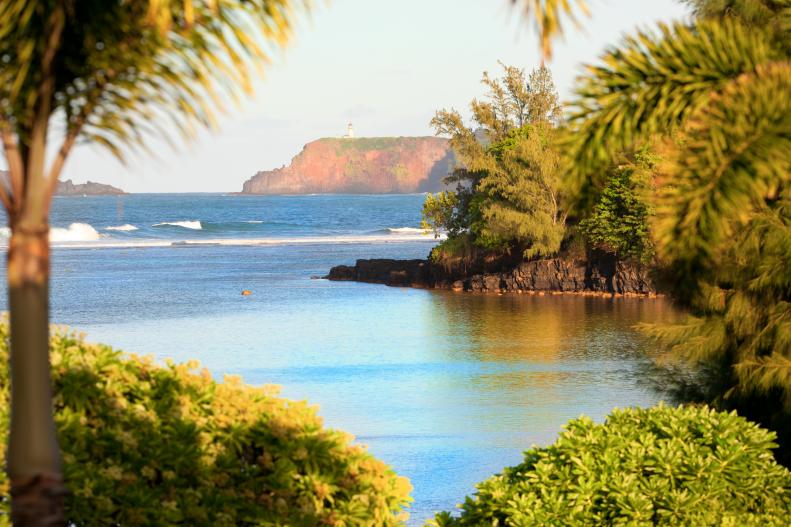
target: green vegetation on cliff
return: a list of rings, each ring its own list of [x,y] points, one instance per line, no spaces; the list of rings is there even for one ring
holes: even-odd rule
[[[377,151],[382,151],[392,149],[408,149],[411,144],[415,143],[414,139],[422,139],[424,138],[401,137],[357,137],[353,138],[323,138],[318,141],[334,145],[335,149],[338,154],[344,154],[353,151],[358,152]]]

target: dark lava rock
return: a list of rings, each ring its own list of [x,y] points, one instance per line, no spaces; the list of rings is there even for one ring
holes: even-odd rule
[[[563,292],[638,295],[656,294],[651,267],[628,261],[621,261],[610,255],[595,255],[587,259],[557,258],[522,261],[503,271],[477,273],[464,276],[457,272],[449,273],[445,268],[434,265],[429,260],[399,260],[387,259],[357,260],[354,266],[341,265],[332,268],[327,278],[331,280],[348,280],[384,284],[393,286],[446,289],[485,293],[516,292]]]

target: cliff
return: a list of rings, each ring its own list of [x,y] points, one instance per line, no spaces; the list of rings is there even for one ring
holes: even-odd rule
[[[443,188],[442,179],[446,176],[454,158],[447,139],[434,137],[389,137],[385,138],[325,138],[308,143],[287,167],[259,172],[244,183],[242,193],[249,194],[357,193],[404,193],[437,191]]]
[[[97,183],[89,181],[83,184],[75,184],[70,180],[59,181],[55,193],[57,195],[69,196],[72,195],[113,195],[127,194],[123,190],[109,185]],[[6,181],[8,176],[8,172],[4,170],[0,170],[0,181]]]
[[[82,184],[75,184],[70,180],[59,181],[55,194],[67,196],[74,195],[115,195],[126,194],[123,190],[112,186],[89,181]]]

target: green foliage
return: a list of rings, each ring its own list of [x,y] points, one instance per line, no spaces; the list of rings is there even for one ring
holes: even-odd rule
[[[617,153],[631,149],[636,143],[649,140],[656,134],[672,133],[728,83],[743,74],[753,72],[758,65],[780,58],[771,38],[763,32],[747,28],[730,19],[721,23],[700,21],[691,28],[679,23],[671,26],[661,25],[659,33],[641,32],[633,37],[627,37],[620,46],[609,50],[602,59],[602,64],[588,67],[591,73],[576,90],[577,98],[572,104],[571,131],[567,138],[572,170],[569,174],[569,181],[582,200],[596,187],[598,174],[602,174]]]
[[[653,213],[650,200],[652,162],[646,161],[645,157],[638,156],[637,160],[614,167],[591,215],[579,224],[581,231],[593,247],[625,257],[632,257],[646,262],[652,257],[653,251],[650,229],[650,219]]]
[[[464,230],[464,226],[459,221],[458,211],[459,199],[457,193],[448,191],[444,191],[436,194],[427,194],[422,209],[422,220],[421,224],[422,228],[432,230],[438,238],[441,231],[446,231],[450,237],[454,237],[460,234]]]
[[[771,453],[773,434],[732,413],[717,412],[705,407],[666,407],[661,405],[655,408],[616,410],[600,425],[585,417],[570,421],[554,444],[543,448],[535,447],[524,453],[524,462],[479,484],[475,496],[466,498],[461,516],[453,517],[448,513],[438,514],[432,524],[438,527],[465,526],[624,525],[647,526],[786,526],[791,513],[791,472],[776,463]]]
[[[431,250],[429,257],[432,263],[445,267],[448,271],[458,266],[465,267],[466,263],[472,261],[476,254],[476,246],[471,239],[470,235],[466,234],[462,234],[457,236],[449,237],[442,241]]]
[[[694,364],[705,365],[727,361],[731,367],[724,387],[728,389],[717,397],[719,405],[750,408],[745,402],[754,396],[775,395],[768,406],[785,415],[786,429],[791,411],[791,204],[785,190],[791,177],[791,103],[786,95],[791,89],[791,68],[774,64],[736,82],[700,113],[695,126],[689,127],[685,147],[675,152],[674,186],[665,188],[660,196],[658,240],[676,281],[684,287],[679,296],[693,308],[690,320],[677,326],[648,328],[649,333],[660,339],[680,357]]]
[[[463,236],[478,247],[498,251],[519,250],[529,257],[552,254],[558,250],[565,232],[565,213],[560,186],[560,158],[555,146],[555,133],[553,127],[561,113],[556,90],[549,70],[544,67],[537,68],[527,78],[523,70],[501,64],[504,71],[502,78],[492,78],[485,72],[482,82],[487,88],[485,100],[472,100],[471,109],[477,129],[466,127],[458,111],[438,111],[431,123],[439,134],[448,134],[455,153],[462,163],[446,181],[458,183],[456,190],[427,197],[423,210],[424,224],[438,232],[443,230],[451,237]]]
[[[543,123],[534,126],[528,125],[515,131],[502,141],[490,145],[487,151],[493,162],[477,184],[477,191],[484,197],[480,208],[482,220],[477,237],[481,245],[492,247],[523,247],[525,257],[547,256],[556,253],[559,249],[565,233],[565,212],[562,205],[560,157],[552,143],[554,135],[552,129]]]
[[[791,42],[787,37],[787,33],[791,25],[791,3],[787,0],[683,0],[683,2],[690,5],[695,16],[701,19],[715,20],[736,19],[744,25],[762,31],[768,31],[774,35],[774,40],[788,52],[791,51]]]
[[[373,150],[403,149],[410,144],[401,137],[357,137],[353,138],[325,138],[320,140],[323,142],[329,142],[335,147],[335,151],[340,154],[348,152],[365,152]]]
[[[757,68],[754,74],[737,79],[714,97],[710,104],[697,113],[693,122],[688,126],[685,144],[671,153],[673,184],[665,186],[658,199],[658,237],[665,256],[673,261],[680,274],[688,275],[684,285],[694,293],[700,280],[710,279],[712,270],[721,269],[719,258],[721,251],[735,240],[734,235],[745,226],[761,216],[782,210],[787,199],[783,189],[791,180],[791,102],[786,96],[791,88],[791,67],[786,63]],[[735,284],[744,288],[748,284]]]
[[[69,525],[230,525],[321,525],[376,526],[400,524],[399,511],[407,502],[410,484],[352,442],[348,434],[323,428],[314,407],[277,398],[275,387],[250,387],[229,376],[223,383],[215,383],[206,370],[198,372],[196,362],[158,366],[149,358],[126,356],[103,345],[87,344],[76,334],[59,331],[51,339],[50,347],[52,363],[56,420],[63,454],[65,481],[71,491],[66,506]],[[3,451],[8,430],[8,326],[0,323],[0,444]],[[8,525],[8,479],[0,474],[1,525]]]
[[[679,325],[651,326],[645,330],[672,351],[666,363],[691,367],[694,381],[718,408],[731,408],[777,431],[782,446],[777,457],[791,464],[791,260],[791,217],[788,186],[791,181],[791,41],[791,0],[690,0],[698,19],[691,25],[660,26],[660,34],[641,33],[604,55],[603,65],[594,67],[578,92],[569,142],[572,167],[569,180],[581,202],[600,186],[598,167],[611,161],[615,152],[652,139],[664,148],[657,192],[654,199],[656,251],[667,270],[667,280],[676,301],[689,310],[690,318]]]

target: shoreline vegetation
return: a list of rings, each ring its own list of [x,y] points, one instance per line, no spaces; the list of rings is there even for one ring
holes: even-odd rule
[[[446,135],[459,163],[443,182],[456,188],[427,196],[423,210],[426,227],[448,235],[415,272],[457,268],[467,277],[480,256],[486,265],[501,257],[499,271],[469,275],[469,289],[535,288],[537,284],[613,289],[619,263],[634,261],[667,275],[668,294],[689,315],[680,323],[643,325],[642,331],[663,346],[667,391],[687,405],[612,412],[602,426],[583,419],[570,421],[554,445],[525,451],[524,461],[480,483],[459,514],[437,513],[435,527],[495,525],[787,525],[791,510],[791,360],[791,61],[791,29],[787,0],[686,0],[694,15],[687,20],[638,31],[612,47],[579,80],[568,113],[561,108],[550,71],[542,65],[530,72],[504,65],[501,79],[483,73],[484,98],[471,100],[472,126],[455,109],[438,111],[431,123],[438,135]],[[217,384],[190,364],[159,366],[49,331],[49,210],[59,176],[73,147],[85,141],[103,146],[120,159],[165,130],[152,121],[168,116],[185,138],[214,123],[225,102],[252,88],[251,75],[276,47],[289,39],[299,2],[284,0],[107,3],[104,10],[75,3],[3,2],[0,20],[0,125],[9,172],[0,192],[11,230],[8,254],[9,324],[0,324],[1,430],[8,440],[0,524],[30,525],[103,524],[144,525],[399,525],[410,486],[339,432],[327,431],[307,404],[285,402],[232,379]],[[568,18],[586,11],[585,2],[513,0],[537,21],[544,59]],[[609,278],[598,266],[556,256],[602,251],[617,259]],[[394,177],[408,173],[395,166]]]

